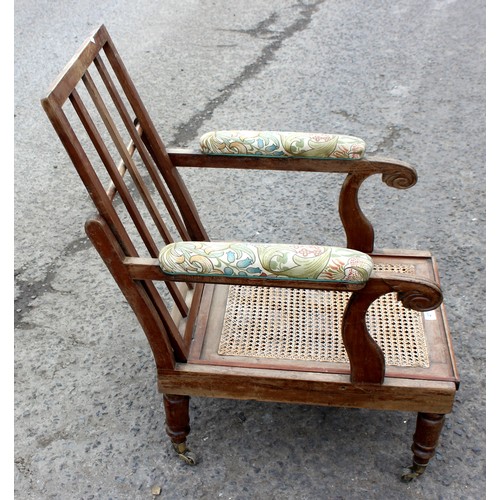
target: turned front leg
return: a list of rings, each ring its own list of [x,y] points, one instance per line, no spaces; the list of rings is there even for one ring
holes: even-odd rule
[[[189,396],[177,395],[163,395],[166,417],[166,432],[170,438],[174,449],[182,460],[191,465],[195,465],[196,461],[194,456],[187,447],[186,440],[190,431],[189,418]]]
[[[436,449],[444,422],[445,415],[441,414],[427,413],[418,413],[415,433],[413,437],[413,444],[411,448],[413,453],[413,464],[407,473],[403,474],[402,479],[405,481],[410,481],[415,478],[424,473],[429,462],[435,454]]]

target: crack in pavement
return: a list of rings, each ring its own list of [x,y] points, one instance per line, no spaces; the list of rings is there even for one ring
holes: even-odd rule
[[[221,31],[235,32],[242,34],[246,34],[254,38],[279,38],[279,32],[269,29],[270,26],[274,25],[279,18],[278,14],[274,11],[270,16],[257,24],[254,28],[246,29],[226,29]]]
[[[256,27],[245,30],[231,30],[257,37],[270,38],[271,42],[264,46],[259,57],[244,67],[238,76],[230,83],[220,90],[219,94],[207,102],[201,111],[193,115],[190,119],[176,127],[177,131],[172,138],[172,143],[180,147],[185,147],[198,136],[198,131],[205,121],[211,118],[214,112],[220,105],[224,104],[243,83],[259,74],[268,63],[274,59],[276,53],[281,47],[284,41],[307,28],[311,21],[313,15],[325,0],[318,0],[311,3],[299,3],[300,8],[294,22],[280,31],[273,31],[269,29],[279,19],[279,15],[275,12],[266,19],[258,23]]]
[[[27,269],[24,267],[16,270],[14,274],[15,284],[19,292],[14,301],[14,324],[16,328],[23,329],[31,329],[32,325],[24,321],[24,316],[29,311],[32,306],[33,301],[47,293],[57,291],[52,287],[52,283],[57,273],[57,265],[61,259],[56,259],[50,264],[44,278],[37,280],[24,280],[19,278]],[[87,249],[92,245],[86,236],[73,240],[62,250],[61,257],[65,257]]]
[[[406,132],[408,133],[412,133],[412,130],[407,127],[395,126],[387,126],[388,133],[387,137],[383,138],[375,147],[374,151],[379,152],[383,152],[386,150],[391,150],[394,146],[395,142],[401,137],[402,133]]]

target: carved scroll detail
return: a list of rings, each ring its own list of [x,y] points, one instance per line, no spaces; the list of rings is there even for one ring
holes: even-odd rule
[[[400,165],[393,165],[394,169],[390,171],[382,173],[382,179],[385,184],[391,187],[398,189],[406,189],[411,187],[416,184],[417,180],[417,175],[415,171],[411,168]]]
[[[394,291],[398,292],[398,298],[405,307],[418,311],[428,311],[437,308],[442,302],[443,297],[440,289],[436,284],[428,282],[422,283],[415,281],[411,283],[388,280],[386,282]]]
[[[373,226],[362,211],[358,200],[358,196],[361,185],[370,175],[382,174],[382,179],[385,184],[396,189],[408,189],[417,183],[417,172],[409,165],[400,162],[396,163],[392,161],[380,159],[375,159],[364,164],[364,169],[350,171],[347,176],[342,187],[339,200],[339,213],[346,234],[348,247],[367,253],[372,253],[374,245],[374,231]]]

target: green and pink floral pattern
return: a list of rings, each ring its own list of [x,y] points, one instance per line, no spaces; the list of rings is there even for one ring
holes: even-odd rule
[[[341,159],[359,159],[364,157],[366,145],[363,140],[353,136],[319,133],[278,132],[270,131],[225,130],[227,131],[214,131],[205,133],[200,139],[201,152],[212,154],[226,155],[230,154],[247,156],[252,155],[279,157],[297,157]]]
[[[166,274],[179,275],[227,276],[249,277],[253,278],[260,277],[325,281],[359,284],[367,282],[372,270],[372,260],[368,255],[354,250],[336,247],[308,245],[247,243],[243,242],[195,242],[189,241],[169,244],[160,251],[159,260],[160,267]]]

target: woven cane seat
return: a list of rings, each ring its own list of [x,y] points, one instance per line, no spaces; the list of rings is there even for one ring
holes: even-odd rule
[[[259,287],[230,286],[226,311],[218,353],[222,355],[344,363],[348,362],[341,335],[341,318],[351,292],[336,292],[320,290],[263,288]],[[373,303],[368,312],[367,322],[370,333],[384,353],[387,365],[424,368],[429,366],[429,362],[421,313],[403,307],[394,292],[384,296]],[[407,266],[397,271],[414,274],[414,270]]]
[[[235,286],[231,286],[228,297],[228,304],[218,353],[227,356],[247,356],[263,358],[348,363],[341,335],[341,317],[350,295],[350,292],[332,292],[320,290],[286,289]],[[368,329],[384,353],[387,365],[405,367],[429,367],[429,362],[421,314],[403,307],[396,299],[396,294],[392,293],[375,302],[368,313]]]
[[[350,365],[342,338],[342,317],[351,292],[316,289],[246,286],[238,285],[216,286],[206,291],[201,307],[206,311],[206,320],[198,323],[190,356],[192,362],[215,363],[219,365],[309,371],[321,373],[349,373]],[[396,378],[431,377],[444,381],[455,380],[456,376],[450,365],[447,351],[435,347],[443,344],[442,331],[443,311],[424,313],[404,307],[395,292],[383,295],[369,307],[366,318],[367,329],[383,352],[386,366],[386,376]],[[430,277],[434,272],[433,261],[424,254],[413,257],[391,255],[392,263],[383,256],[373,257],[373,272],[384,271],[414,276]],[[223,314],[214,314],[215,310],[224,310]]]

